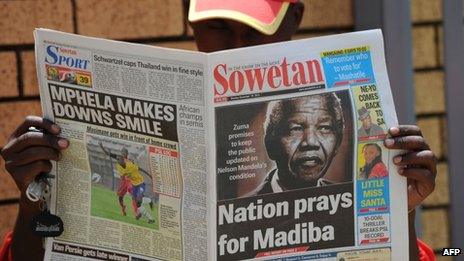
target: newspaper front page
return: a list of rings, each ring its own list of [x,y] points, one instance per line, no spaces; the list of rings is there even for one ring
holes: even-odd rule
[[[36,33],[37,66],[44,114],[62,127],[62,136],[70,139],[70,147],[56,165],[55,170],[57,177],[52,187],[52,211],[63,219],[65,230],[61,236],[47,242],[46,260],[80,260],[85,257],[103,260],[207,260],[206,185],[206,143],[204,85],[205,55],[198,53],[177,51],[87,38],[40,29]]]
[[[407,214],[405,180],[398,175],[392,161],[395,152],[386,149],[383,144],[389,126],[398,125],[386,70],[381,32],[378,30],[316,38],[215,53],[209,56],[209,100],[214,107],[209,113],[213,123],[215,145],[210,148],[215,156],[212,185],[215,189],[209,196],[216,199],[209,218],[215,222],[216,236],[210,238],[210,245],[215,247],[215,257],[218,261],[260,258],[270,260],[404,260],[408,258]]]
[[[62,136],[70,140],[70,147],[53,169],[57,177],[52,184],[51,211],[63,219],[65,231],[62,235],[46,241],[46,260],[258,260],[406,260],[408,255],[406,181],[397,174],[391,160],[395,153],[384,148],[383,143],[388,127],[397,123],[383,55],[383,45],[380,30],[317,38],[206,54],[90,38],[38,28],[36,35],[37,66],[44,116],[62,126]]]

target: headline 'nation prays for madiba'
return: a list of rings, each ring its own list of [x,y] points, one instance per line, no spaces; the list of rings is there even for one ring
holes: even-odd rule
[[[254,202],[249,203],[247,207],[235,207],[234,203],[218,206],[218,226],[252,221],[258,221],[264,219],[272,219],[276,217],[288,216],[291,202],[294,206],[293,218],[296,220],[300,219],[304,213],[327,211],[331,215],[336,214],[339,208],[349,208],[353,205],[352,193],[348,192],[297,199],[292,202],[284,201],[269,203],[264,203],[262,199],[258,199]],[[321,241],[329,241],[335,239],[335,228],[331,225],[320,227],[312,221],[295,223],[292,229],[285,231],[278,231],[273,227],[253,231],[253,249],[256,250],[306,243],[311,243]],[[250,240],[248,236],[242,237],[238,239],[228,238],[228,234],[221,234],[218,239],[219,255],[232,254],[245,251],[246,247]],[[237,247],[232,247],[233,242],[237,242]]]

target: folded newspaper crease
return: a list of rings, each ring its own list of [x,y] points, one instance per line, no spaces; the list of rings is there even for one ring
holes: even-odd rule
[[[45,259],[50,260],[242,260],[248,259],[277,260],[405,260],[408,255],[406,181],[397,174],[391,159],[397,152],[387,150],[382,143],[389,127],[398,124],[386,70],[381,31],[376,30],[314,38],[205,54],[85,37],[38,28],[35,32],[36,61],[44,116],[60,124],[63,136],[72,141],[61,161],[55,164],[50,209],[63,219],[65,231],[61,236],[47,240]]]

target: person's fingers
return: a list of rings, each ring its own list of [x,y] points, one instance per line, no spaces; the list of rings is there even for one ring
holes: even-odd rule
[[[434,154],[431,150],[422,150],[420,151],[410,152],[405,154],[396,156],[393,158],[393,162],[397,165],[402,166],[418,166],[425,167],[431,172],[435,175],[436,173],[436,164],[437,160]]]
[[[402,168],[398,170],[399,174],[413,181],[410,181],[409,184],[414,183],[417,188],[417,192],[424,198],[434,190],[435,186],[435,176],[432,172],[427,169],[423,168]]]
[[[401,136],[389,138],[385,139],[384,142],[385,147],[392,149],[413,150],[427,150],[430,148],[429,147],[425,140],[422,136],[414,135],[410,136]]]
[[[51,121],[37,116],[27,116],[25,119],[12,134],[11,137],[18,137],[24,134],[29,131],[30,128],[32,127],[54,134],[59,134],[61,130],[59,126],[55,124]]]
[[[423,136],[419,127],[415,125],[398,125],[400,126],[391,127],[388,131],[391,137],[403,136],[407,136],[414,135]]]
[[[29,147],[18,153],[14,153],[10,159],[16,166],[26,165],[31,163],[35,161],[46,160],[55,160],[55,161],[59,160],[60,156],[60,152],[57,150],[53,148],[47,147],[42,147],[44,146],[40,147]]]
[[[69,141],[65,139],[52,134],[45,133],[33,131],[29,131],[16,138],[12,143],[8,143],[2,151],[2,155],[7,155],[11,153],[17,153],[27,148],[37,146],[43,146],[53,148],[58,150],[67,148],[69,145]]]
[[[419,190],[417,186],[417,182],[413,180],[411,180],[411,181],[408,185],[407,189],[408,197],[408,208],[409,210],[413,209],[419,205],[425,197],[417,192],[419,191]],[[410,180],[409,178],[408,181]]]

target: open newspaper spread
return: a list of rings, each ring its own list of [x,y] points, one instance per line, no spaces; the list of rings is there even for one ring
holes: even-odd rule
[[[386,69],[381,31],[375,30],[309,39],[210,53],[192,52],[85,37],[38,28],[35,32],[37,67],[44,116],[60,125],[63,137],[70,139],[70,146],[55,165],[50,206],[51,211],[62,218],[65,231],[60,237],[47,239],[45,260],[247,260],[408,260],[408,242],[406,181],[396,173],[392,158],[397,152],[385,149],[383,143],[388,127],[398,125]]]

